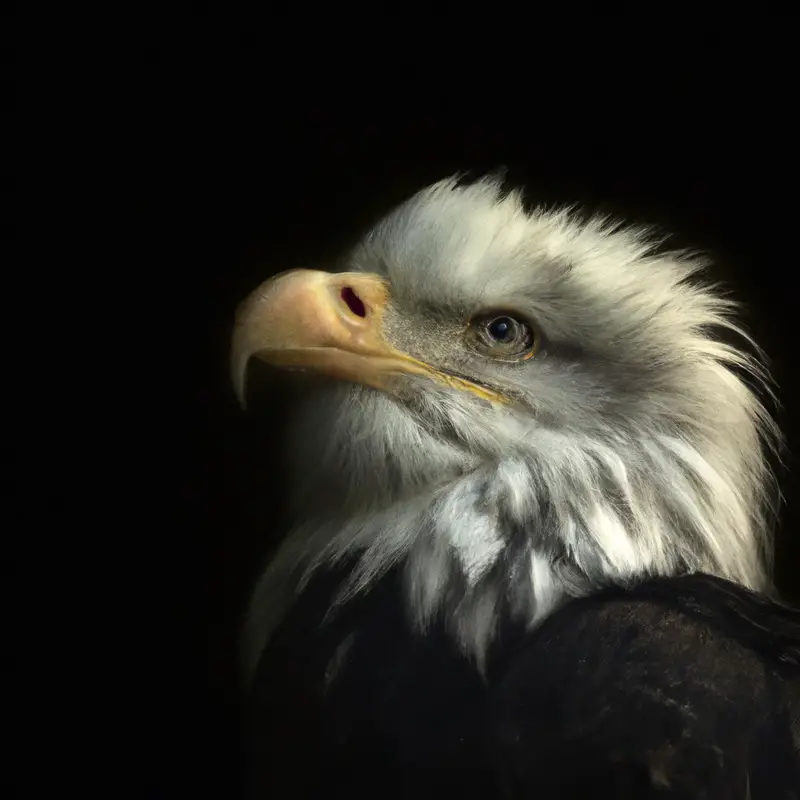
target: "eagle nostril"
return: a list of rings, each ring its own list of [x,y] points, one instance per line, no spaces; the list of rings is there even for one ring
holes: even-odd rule
[[[362,318],[366,317],[367,311],[365,304],[351,287],[344,287],[341,291],[341,297],[352,313],[357,316]]]

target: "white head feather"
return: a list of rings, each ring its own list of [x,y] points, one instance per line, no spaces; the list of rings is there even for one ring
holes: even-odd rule
[[[295,418],[296,445],[292,476],[297,523],[255,590],[246,637],[249,672],[292,598],[317,568],[352,557],[356,565],[338,600],[344,602],[366,589],[393,565],[403,565],[410,623],[423,629],[435,615],[442,615],[456,640],[481,665],[501,613],[535,624],[568,598],[590,593],[601,585],[694,571],[712,573],[757,590],[769,586],[772,481],[765,453],[780,440],[774,424],[744,378],[765,390],[769,381],[758,350],[733,318],[735,306],[697,276],[704,264],[685,253],[661,253],[649,232],[597,218],[581,221],[569,211],[525,211],[518,193],[503,194],[497,181],[485,180],[466,186],[449,179],[419,193],[377,225],[344,260],[342,269],[382,274],[391,285],[391,306],[385,322],[395,343],[414,356],[502,388],[518,401],[509,408],[485,403],[469,394],[420,380],[403,399],[362,386],[332,383],[316,390]],[[514,310],[535,321],[544,338],[540,353],[522,366],[477,360],[462,348],[463,319],[484,308]],[[740,340],[743,350],[715,338],[721,332]]]

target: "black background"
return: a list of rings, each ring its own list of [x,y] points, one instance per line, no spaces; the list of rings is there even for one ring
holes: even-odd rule
[[[196,6],[169,20],[153,17],[126,63],[124,145],[112,158],[128,177],[136,227],[129,244],[139,261],[137,277],[159,301],[138,309],[136,331],[159,342],[141,375],[154,376],[145,393],[156,423],[149,426],[150,469],[136,495],[150,522],[140,534],[146,565],[140,579],[141,646],[148,654],[150,735],[140,743],[151,786],[173,796],[238,796],[240,771],[234,643],[239,616],[272,529],[282,483],[268,408],[246,416],[237,409],[228,381],[227,351],[235,305],[271,272],[297,266],[322,266],[376,218],[420,187],[459,170],[478,172],[504,166],[533,202],[577,202],[673,230],[677,241],[712,253],[717,273],[747,305],[747,325],[770,356],[783,408],[779,416],[791,448],[797,438],[797,393],[795,376],[797,128],[789,41],[781,20],[756,28],[744,22],[736,31],[688,23],[676,33],[619,32],[613,40],[595,32],[591,54],[562,26],[540,28],[526,46],[489,58],[483,41],[433,36],[424,46],[408,39],[402,57],[389,54],[382,45],[403,35],[386,22],[348,42],[331,32],[325,44],[307,37],[312,19],[322,38],[327,24],[310,7],[295,19],[236,20],[209,6]],[[778,541],[777,578],[786,597],[799,603],[796,477],[782,469],[780,477],[786,501]]]

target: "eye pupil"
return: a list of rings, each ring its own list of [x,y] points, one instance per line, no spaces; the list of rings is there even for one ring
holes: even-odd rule
[[[507,317],[500,317],[491,321],[488,327],[488,332],[493,339],[500,341],[506,341],[513,333],[513,321]]]

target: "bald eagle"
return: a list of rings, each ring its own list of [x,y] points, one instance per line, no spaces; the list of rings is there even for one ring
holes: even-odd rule
[[[232,341],[232,380],[243,404],[250,359],[314,375],[291,418],[291,528],[253,592],[244,638],[253,787],[284,797],[317,797],[341,790],[358,797],[531,797],[800,798],[800,624],[797,614],[774,599],[770,579],[774,484],[768,458],[781,436],[760,398],[770,385],[763,357],[737,321],[735,304],[702,276],[703,261],[686,252],[666,252],[652,232],[566,210],[525,210],[521,195],[491,177],[469,183],[453,178],[424,189],[376,224],[332,271],[291,270],[266,281],[239,308]]]

